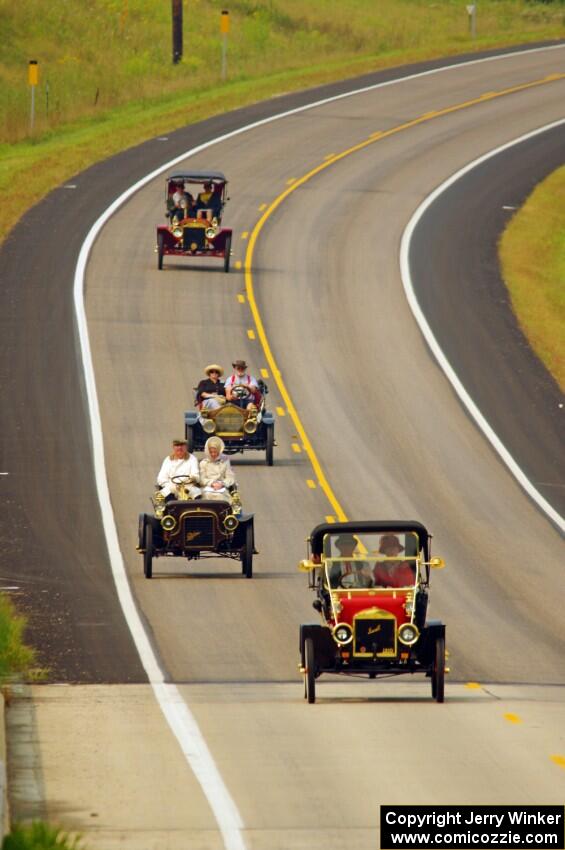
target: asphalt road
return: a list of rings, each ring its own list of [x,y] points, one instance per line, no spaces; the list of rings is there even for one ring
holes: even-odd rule
[[[397,84],[317,107],[221,142],[187,161],[191,168],[220,168],[229,176],[231,201],[224,218],[234,229],[234,270],[228,276],[212,264],[173,260],[159,273],[153,251],[155,223],[162,218],[163,178],[146,186],[115,214],[97,240],[87,270],[86,306],[102,417],[110,490],[120,541],[135,596],[166,670],[190,705],[242,815],[248,848],[372,846],[381,802],[561,802],[565,785],[561,769],[550,758],[564,749],[561,722],[564,693],[563,544],[555,528],[532,504],[467,416],[426,347],[406,303],[397,260],[405,223],[425,196],[465,163],[509,140],[561,117],[565,82],[554,81],[412,124],[340,159],[295,189],[267,220],[255,245],[252,273],[257,303],[276,362],[331,487],[349,518],[419,518],[434,532],[434,552],[446,558],[448,570],[433,575],[433,614],[447,621],[452,686],[445,707],[432,704],[425,681],[362,684],[320,681],[318,706],[306,707],[296,670],[298,623],[313,616],[304,577],[295,571],[310,527],[334,512],[318,483],[288,412],[277,416],[276,462],[271,470],[253,457],[236,462],[245,507],[256,512],[258,555],[253,582],[242,580],[235,564],[156,563],[156,579],[146,582],[135,549],[135,516],[147,506],[155,473],[172,437],[182,433],[184,413],[205,363],[246,357],[256,372],[269,366],[253,331],[243,271],[239,269],[263,206],[332,155],[351,149],[380,131],[411,124],[415,118],[563,71],[563,49],[471,65]],[[468,333],[498,299],[491,230],[489,262],[477,267],[469,258],[484,256],[484,224],[522,191],[511,159],[478,173],[472,187],[446,198],[418,233],[416,283],[447,348],[459,341],[454,360],[486,397],[490,420],[522,428],[528,367],[506,368],[498,378],[496,353],[512,334],[506,311],[486,336],[490,344],[471,345]],[[99,534],[85,517],[96,515],[81,395],[41,432],[42,396],[58,390],[28,368],[37,433],[15,443],[26,460],[26,478],[44,461],[46,433],[68,457],[70,466],[32,496],[46,514],[58,497],[81,508],[48,528],[51,564],[49,579],[60,593],[71,559],[60,550],[59,534],[84,541],[85,524],[96,540],[75,550],[95,560],[96,596],[110,613],[97,637],[75,628],[60,638],[78,640],[87,681],[144,681],[114,601]],[[559,441],[551,395],[529,438],[516,437],[521,463],[537,470],[540,456],[553,473],[544,496],[563,492],[563,454],[546,458]],[[43,358],[64,345],[55,323],[44,326],[45,305],[36,287],[27,297]],[[169,845],[201,830],[202,846],[217,846],[208,826],[185,812],[168,818]],[[552,138],[520,161],[525,171],[561,163]],[[19,506],[26,519],[21,538],[41,547],[27,511]],[[73,181],[86,208],[92,173]],[[14,368],[11,395],[22,409],[27,402]],[[270,406],[286,407],[271,376]],[[364,794],[354,792],[360,775],[374,778]],[[51,315],[63,308],[51,287]],[[78,678],[77,668],[60,666],[68,679]],[[510,201],[503,197],[504,176],[513,188]],[[519,713],[521,726],[504,718]]]

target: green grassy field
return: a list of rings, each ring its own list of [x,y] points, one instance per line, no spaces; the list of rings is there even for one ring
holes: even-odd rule
[[[4,238],[22,214],[53,188],[91,164],[156,135],[271,96],[406,63],[460,53],[565,36],[565,5],[561,2],[538,2],[526,0],[479,0],[476,37],[471,37],[465,0],[308,0],[201,0],[184,0],[184,59],[176,66],[171,61],[171,0],[90,0],[89,4],[63,0],[0,0],[0,241]],[[227,4],[231,13],[226,81],[221,79],[221,52],[220,15]],[[34,133],[30,133],[30,89],[27,82],[27,64],[31,58],[39,62]]]
[[[502,272],[510,292],[513,308],[532,347],[565,392],[565,166],[555,172],[536,188],[522,209],[513,217],[501,239],[500,252]]]

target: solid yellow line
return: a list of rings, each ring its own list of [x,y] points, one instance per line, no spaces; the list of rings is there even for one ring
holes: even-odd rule
[[[262,210],[266,209],[267,205],[268,204],[264,203],[260,205],[258,209],[260,210],[258,211],[264,211]]]
[[[563,768],[565,768],[565,756],[561,755],[552,755],[550,758],[554,763]]]
[[[311,463],[316,477],[339,521],[347,521],[347,517],[325,475],[312,445],[307,435],[281,375],[266,335],[262,319],[255,300],[252,271],[253,256],[258,237],[265,223],[289,195],[314,177],[349,155],[360,151],[381,140],[392,136],[421,124],[485,102],[485,98],[493,99],[544,85],[555,80],[565,79],[565,74],[558,74],[528,83],[521,84],[499,92],[490,93],[416,118],[384,131],[378,131],[371,137],[327,159],[301,177],[288,180],[286,189],[270,203],[253,229],[247,247],[245,259],[245,278],[247,295],[259,338],[267,361],[289,413]],[[482,687],[475,683],[469,683],[467,687]],[[247,231],[242,238],[247,238]]]

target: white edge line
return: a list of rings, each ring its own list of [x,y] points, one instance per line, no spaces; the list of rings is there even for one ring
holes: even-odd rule
[[[528,495],[558,528],[565,533],[565,520],[540,493],[528,478],[500,440],[468,393],[444,354],[433,333],[418,302],[413,285],[409,256],[411,240],[415,229],[425,213],[438,197],[463,176],[489,159],[512,147],[538,135],[565,124],[564,118],[525,134],[481,156],[458,171],[436,188],[419,206],[410,220],[402,236],[400,252],[400,264],[402,281],[411,310],[429,347],[462,403],[505,464]]]
[[[268,123],[329,103],[377,89],[438,73],[465,68],[471,65],[545,51],[563,49],[564,45],[552,45],[472,60],[442,67],[375,84],[327,98],[257,121],[204,143],[170,160],[138,181],[120,195],[105,211],[93,225],[81,247],[75,271],[73,294],[90,419],[95,477],[112,572],[122,610],[159,705],[168,722],[214,813],[227,850],[246,850],[241,832],[243,824],[240,814],[223,781],[194,718],[175,685],[165,683],[164,676],[143,625],[133,598],[119,544],[106,475],[102,429],[84,302],[84,285],[86,265],[94,241],[107,221],[130,197],[158,176],[180,162],[214,145]]]

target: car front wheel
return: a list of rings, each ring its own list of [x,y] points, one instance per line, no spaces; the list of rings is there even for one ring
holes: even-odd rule
[[[144,574],[147,579],[152,579],[153,544],[152,540],[153,534],[153,529],[150,523],[148,522],[145,527],[144,540],[144,546],[145,550],[144,555]]]
[[[433,666],[431,675],[432,697],[439,703],[444,703],[445,657],[445,637],[436,637]]]
[[[242,566],[242,574],[247,578],[252,578],[252,568],[254,544],[253,541],[253,529],[250,523],[248,524],[245,533],[245,544],[241,554]]]
[[[316,700],[315,688],[315,658],[314,643],[312,638],[307,638],[304,645],[305,667],[305,696],[309,704],[314,704]]]

